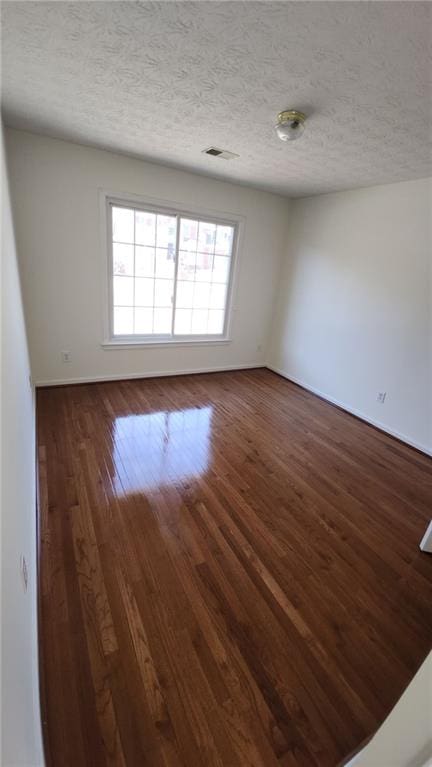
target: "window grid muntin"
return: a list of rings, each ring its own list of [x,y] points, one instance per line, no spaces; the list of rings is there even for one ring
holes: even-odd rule
[[[178,211],[141,204],[119,200],[112,198],[109,202],[110,212],[111,268],[111,285],[114,277],[132,276],[134,292],[134,306],[114,304],[114,296],[111,290],[111,306],[110,310],[112,335],[116,340],[139,342],[140,339],[152,341],[163,340],[180,341],[190,338],[197,340],[204,339],[215,340],[225,336],[229,321],[229,301],[231,300],[235,250],[237,237],[237,222],[215,217]],[[223,306],[219,308],[193,306],[186,309],[191,313],[190,322],[190,333],[175,333],[176,308],[176,296],[179,279],[178,275],[181,225],[183,221],[197,223],[196,246],[192,252],[195,258],[193,279],[189,280],[194,288],[194,296],[197,285],[207,283],[210,287],[210,303],[213,284],[225,287]],[[147,276],[143,274],[136,275],[136,247],[151,247],[153,251],[153,277],[148,276],[153,282],[153,306],[135,305],[135,280]],[[159,218],[176,219],[176,241],[174,253],[174,277],[162,277],[156,276],[157,251],[168,251],[170,242],[158,244],[157,230]],[[171,307],[171,333],[154,333],[155,309],[164,310],[170,307],[155,306],[155,297],[156,279],[169,281],[173,286],[173,295]],[[113,225],[113,212],[114,208],[122,208],[134,214],[134,243],[114,240]],[[130,245],[134,248],[134,276],[114,274],[113,244]],[[137,211],[155,216],[155,236],[153,244],[136,241],[136,221]],[[133,314],[133,333],[114,333],[114,311],[116,309],[130,309]],[[135,333],[135,309],[152,309],[152,333]],[[196,280],[198,255],[211,256],[211,280]],[[211,252],[200,250],[200,227],[207,224],[215,228]],[[194,312],[207,312],[206,332],[192,331]],[[225,271],[226,279],[213,279],[215,268],[215,256],[228,261]],[[218,232],[222,229],[228,230],[230,234],[230,246],[227,254],[225,246],[218,246]],[[222,323],[217,331],[209,330],[210,315],[221,314]]]

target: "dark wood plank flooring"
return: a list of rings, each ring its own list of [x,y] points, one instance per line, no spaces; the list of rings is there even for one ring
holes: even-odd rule
[[[101,767],[105,765],[185,767],[334,767],[374,732],[403,691],[432,646],[432,558],[417,548],[432,511],[432,460],[267,371],[259,370],[40,389],[37,396],[40,532],[40,584],[42,704],[48,764],[54,767]]]

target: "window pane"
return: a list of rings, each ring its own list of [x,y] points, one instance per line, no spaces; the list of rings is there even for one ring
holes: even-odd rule
[[[207,334],[219,334],[223,333],[224,319],[224,310],[209,310],[208,315],[208,321]]]
[[[154,324],[153,328],[155,333],[166,334],[171,334],[172,308],[154,308]]]
[[[230,270],[234,227],[172,215],[124,207],[119,204],[111,206],[113,241],[112,245],[113,313],[114,335],[178,335],[191,335],[222,334],[224,329],[225,310]],[[172,326],[174,292],[176,296],[176,307],[173,330]],[[179,249],[177,254],[177,231]]]
[[[194,295],[193,308],[209,308],[210,296],[210,290],[211,286],[210,283],[195,283],[194,290]],[[213,308],[219,308],[218,306]]]
[[[183,334],[190,334],[191,330],[192,309],[176,309],[174,330],[176,334],[182,335]]]
[[[224,283],[228,282],[230,259],[225,256],[215,256],[214,259],[212,280],[215,282],[219,282]]]
[[[155,292],[154,305],[158,307],[171,307],[172,303],[173,289],[173,283],[171,280],[159,279],[155,279]]]
[[[226,286],[218,284],[212,284],[211,288],[211,292],[210,301],[209,305],[211,309],[223,309],[225,305]]]
[[[118,242],[129,243],[134,243],[134,211],[129,209],[117,207],[113,206],[112,211],[113,240]]]
[[[204,335],[207,333],[207,329],[208,309],[194,309],[192,315],[192,321],[191,332],[194,334],[200,334]]]
[[[196,258],[196,264],[195,279],[198,281],[206,281],[210,282],[212,278],[213,255],[205,253],[197,253]]]
[[[153,309],[149,308],[135,308],[135,334],[151,334],[153,331]]]
[[[156,232],[156,214],[137,210],[135,213],[135,240],[137,244],[151,245],[155,246]]]
[[[216,225],[210,223],[199,221],[198,244],[198,251],[205,253],[209,253],[213,254],[215,245]]]
[[[179,251],[178,279],[183,280],[194,280],[195,270],[195,265],[196,255],[197,254],[183,251]]]
[[[231,255],[233,236],[234,229],[230,226],[225,226],[217,225],[215,253],[222,255],[230,256]]]
[[[144,246],[135,246],[135,274],[138,276],[154,277],[155,259],[155,248]]]
[[[191,252],[195,252],[197,249],[198,223],[199,222],[187,219],[181,219],[180,228],[180,234],[179,249]]]
[[[193,304],[194,283],[190,281],[178,281],[177,285],[176,306],[180,308],[192,308]]]
[[[113,278],[113,284],[114,306],[133,306],[133,277],[127,277],[117,276]]]
[[[113,315],[114,325],[113,332],[114,330],[114,335],[128,335],[133,334],[133,308],[114,307]]]
[[[175,249],[166,249],[156,248],[156,276],[174,279],[175,257]]]
[[[133,275],[134,249],[132,245],[128,245],[116,243],[113,243],[113,273],[119,275]]]
[[[158,247],[169,248],[175,251],[176,237],[176,225],[177,221],[176,217],[160,215],[157,215],[157,220],[156,243]]]
[[[153,306],[154,300],[154,279],[139,278],[135,278],[135,304],[138,306],[146,306],[148,307]]]

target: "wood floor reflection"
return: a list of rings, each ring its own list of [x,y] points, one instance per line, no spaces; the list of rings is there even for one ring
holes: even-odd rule
[[[42,701],[47,761],[53,767],[158,766],[222,767],[334,767],[376,729],[406,686],[432,646],[432,559],[417,549],[432,509],[432,461],[274,374],[262,370],[117,382],[37,390],[39,480],[41,657]]]

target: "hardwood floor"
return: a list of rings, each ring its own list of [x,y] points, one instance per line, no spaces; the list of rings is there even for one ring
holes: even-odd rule
[[[117,382],[38,390],[37,402],[41,548],[40,593],[43,714],[48,765],[55,767],[172,766],[334,767],[376,729],[398,698],[432,646],[432,557],[417,549],[432,510],[432,460],[315,397],[269,371],[260,370]]]

